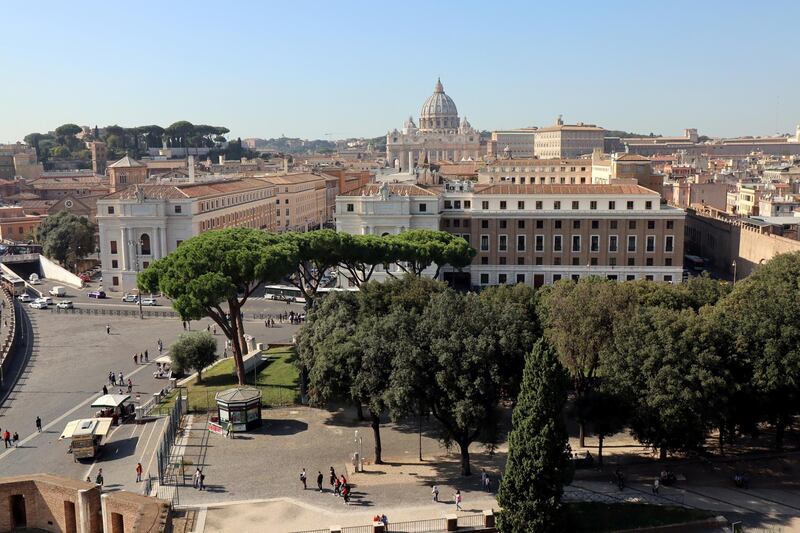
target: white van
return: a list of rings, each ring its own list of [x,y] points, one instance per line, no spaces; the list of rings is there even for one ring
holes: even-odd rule
[[[61,286],[54,286],[49,290],[49,294],[56,297],[63,297],[66,295],[66,291],[65,287]]]
[[[40,283],[39,275],[35,273],[31,273],[29,277],[29,283],[32,285],[36,285]]]

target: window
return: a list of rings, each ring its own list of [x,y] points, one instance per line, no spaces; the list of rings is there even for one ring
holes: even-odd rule
[[[578,210],[579,208],[579,201],[572,201],[572,209],[574,210]]]
[[[489,227],[489,221],[487,220],[481,220],[481,228],[486,229]]]
[[[562,225],[562,224],[561,220],[558,220],[554,221],[554,228],[557,229],[561,229]]]
[[[535,238],[535,250],[536,252],[540,252],[544,251],[544,236],[542,235],[536,235]]]
[[[629,257],[627,260],[627,265],[630,266],[635,266],[635,258],[633,257]]]
[[[543,266],[543,258],[541,257],[536,257],[535,260],[535,265],[541,266],[542,264]]]
[[[645,209],[647,210],[651,210],[652,208],[652,201],[646,201],[645,204]],[[630,203],[632,203],[631,201]]]
[[[636,236],[634,235],[629,235],[628,237],[628,241],[627,248],[628,252],[635,252],[636,250]]]
[[[524,265],[525,263],[524,256],[519,256],[517,259],[517,265]]]
[[[520,229],[524,229],[525,227],[525,220],[521,220],[523,219],[517,221],[517,228]]]
[[[664,275],[664,281],[667,282],[671,283],[673,279],[672,275]]]
[[[489,274],[487,273],[481,273],[480,276],[480,283],[483,285],[485,285],[489,283]]]
[[[634,230],[637,228],[637,224],[635,220],[630,220],[628,226],[630,230]]]
[[[507,250],[507,242],[508,238],[507,235],[499,235],[498,238],[498,251],[502,252],[506,252]]]
[[[518,209],[520,210],[524,210],[525,208],[525,202],[523,201],[518,201]]]
[[[498,283],[501,284],[506,284],[507,282],[507,274],[501,274],[498,274]]]
[[[581,250],[581,237],[578,235],[573,235],[572,238],[572,252],[580,252]]]
[[[118,260],[114,259],[113,261],[112,259],[112,265],[111,265],[113,269],[117,269],[118,267]]]
[[[635,280],[635,275],[631,274],[626,275],[626,281],[631,281]]]
[[[598,258],[596,257],[592,257],[590,260],[590,265],[593,266],[597,266],[598,264]]]
[[[455,200],[454,199],[453,204],[454,209],[461,209],[461,201],[459,200]]]
[[[646,275],[645,278],[646,281],[653,281],[654,279],[653,275]]]
[[[615,201],[609,201],[608,204],[608,209],[610,210],[614,210],[616,209],[616,205]]]
[[[346,209],[347,212],[353,212],[354,210],[354,204],[350,203],[348,203]],[[422,210],[422,205],[421,208],[420,210]]]
[[[618,236],[616,235],[610,235],[609,238],[609,252],[617,252],[618,250]]]
[[[560,210],[561,206],[561,202],[559,201],[554,201],[554,210]]]
[[[634,208],[634,202],[632,201],[627,201],[627,202],[626,206],[628,210],[633,210]]]
[[[597,201],[590,201],[590,210],[596,210],[597,208]]]
[[[543,220],[536,220],[536,229],[543,229]]]
[[[143,261],[142,266],[143,269],[145,269],[149,267],[150,262],[148,261]]]
[[[112,254],[116,254],[118,253],[117,246],[117,241],[112,240],[111,242],[110,240],[110,253]]]
[[[444,203],[444,209],[452,209],[452,202],[449,200],[445,200]]]
[[[499,264],[501,265],[505,265],[507,264],[505,256],[499,258]]]
[[[540,210],[543,208],[543,202],[541,201],[536,201],[535,204],[535,209]]]
[[[471,207],[471,201],[469,200],[465,200],[464,203],[464,208],[466,209],[470,209]]]
[[[505,220],[501,220],[499,223],[499,227],[502,229],[506,229],[507,227],[507,221]]]
[[[647,257],[646,260],[646,266],[653,266],[653,258],[651,257]]]
[[[490,242],[489,237],[489,235],[481,235],[480,239],[480,250],[483,251],[489,251]]]
[[[183,240],[177,240],[176,243],[176,247],[178,247],[182,244]]]
[[[654,229],[655,229],[655,221],[651,220],[647,221],[647,229],[651,230]]]
[[[655,251],[655,236],[653,235],[648,235],[646,238],[646,252],[651,253]]]
[[[459,219],[454,219],[453,222],[453,227],[460,227],[461,225],[461,220]]]
[[[672,253],[674,250],[674,236],[670,235],[665,237],[665,252],[668,253]]]
[[[666,229],[674,229],[674,221],[670,220],[666,222]]]
[[[174,213],[177,214],[181,214],[182,212],[182,206],[180,205],[175,205],[174,208]]]
[[[600,236],[598,235],[591,235],[590,238],[590,251],[595,253],[600,251],[599,250],[599,246]]]
[[[113,214],[115,213],[115,209],[114,206],[108,206],[107,209],[107,213],[109,214]]]
[[[118,286],[119,284],[119,277],[117,276],[113,276],[112,279],[112,285],[114,286]]]
[[[553,251],[556,252],[561,252],[562,250],[562,236],[560,235],[555,235],[553,239]]]
[[[618,222],[615,220],[613,220],[609,222],[609,228],[612,229],[617,229],[618,225]]]
[[[581,225],[581,224],[580,220],[574,220],[573,223],[573,229],[580,229]]]
[[[422,212],[427,212],[427,204],[425,203],[421,203],[419,206],[419,211]]]
[[[487,201],[482,201],[482,209],[484,210],[488,210],[489,208],[489,202]]]
[[[617,264],[617,259],[616,257],[613,257],[609,258],[609,265],[612,266],[616,266]]]
[[[525,274],[519,273],[517,274],[516,275],[516,283],[525,283]]]
[[[576,282],[580,280],[580,275],[578,274],[572,274],[571,276],[571,280]]]
[[[485,257],[481,257],[481,264],[484,265],[488,265],[489,259],[488,257],[484,256]]]
[[[505,201],[500,201],[500,210],[505,210],[507,206],[507,202]]]
[[[672,258],[665,258],[665,266],[672,266]]]
[[[554,283],[561,280],[562,278],[563,277],[559,274],[553,274],[553,275],[552,279]]]
[[[554,257],[553,260],[553,265],[560,266],[561,264],[561,257]]]
[[[591,229],[598,229],[599,227],[599,221],[595,220],[594,220],[592,221],[591,222]]]
[[[517,235],[517,251],[522,252],[526,251],[525,250],[526,244],[526,240],[525,235]]]

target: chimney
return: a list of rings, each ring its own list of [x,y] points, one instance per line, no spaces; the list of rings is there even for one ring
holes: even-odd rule
[[[187,161],[188,171],[188,175],[190,183],[194,183],[195,179],[195,172],[194,157],[193,155],[189,155]]]

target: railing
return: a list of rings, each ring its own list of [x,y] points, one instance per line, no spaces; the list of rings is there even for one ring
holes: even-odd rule
[[[169,415],[161,442],[157,450],[158,476],[160,487],[169,483],[168,474],[170,467],[170,457],[171,451],[179,432],[182,417],[185,412],[186,403],[184,400],[180,390],[179,390],[176,397],[176,402]],[[177,484],[176,479],[173,483]]]
[[[58,314],[62,313],[70,315],[97,315],[120,316],[138,317],[139,313],[138,309],[117,309],[95,308],[84,308],[80,307],[69,309],[63,309],[56,307],[48,309],[54,310]],[[151,310],[143,309],[142,316],[156,318],[161,317],[176,318],[180,316],[175,310]]]
[[[341,529],[341,533],[373,533],[374,529],[372,525],[365,525],[361,526],[356,526],[344,527]]]
[[[387,529],[386,527],[387,532],[400,533],[418,533],[439,532],[443,532],[447,530],[446,520],[443,518],[437,518],[439,519],[434,519],[389,523]],[[459,521],[459,526],[463,525]],[[482,520],[479,524],[482,525]]]
[[[4,385],[6,377],[5,374],[10,363],[8,356],[13,349],[17,332],[17,317],[16,304],[13,295],[3,286],[1,297],[3,304],[2,320],[8,321],[8,330],[5,336],[2,340],[2,347],[0,347],[0,386]]]
[[[481,514],[475,514],[458,516],[457,520],[457,524],[459,528],[465,527],[469,527],[484,526],[484,516],[481,512]]]

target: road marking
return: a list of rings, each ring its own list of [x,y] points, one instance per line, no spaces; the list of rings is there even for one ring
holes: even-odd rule
[[[46,431],[55,426],[78,410],[90,404],[97,398],[94,394],[91,397],[77,405],[49,423],[43,426],[42,432],[35,432],[20,441],[18,445],[24,445],[42,434]],[[18,448],[10,448],[0,455],[0,462],[8,455]],[[142,370],[148,368],[147,366],[143,366],[127,375],[130,377],[136,374]]]

